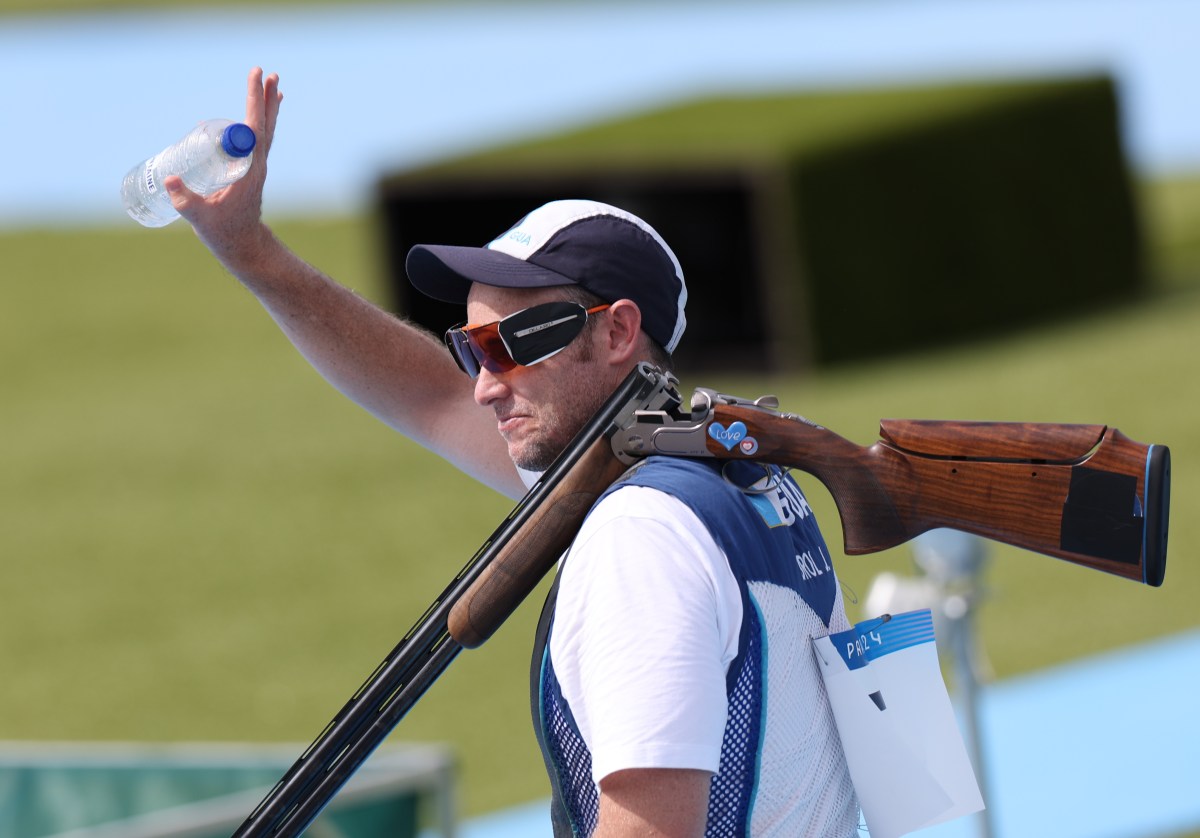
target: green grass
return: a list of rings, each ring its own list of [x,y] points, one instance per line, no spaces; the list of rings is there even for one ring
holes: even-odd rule
[[[500,521],[510,505],[400,438],[332,391],[291,349],[253,299],[215,264],[185,227],[147,231],[131,226],[114,229],[0,234],[0,381],[0,505],[5,594],[0,617],[0,659],[8,676],[0,696],[0,739],[310,741]],[[1170,559],[1164,588],[1153,589],[1000,546],[992,549],[982,627],[986,651],[999,678],[1198,626],[1195,504],[1200,437],[1196,358],[1200,349],[1200,286],[1189,225],[1178,220],[1200,207],[1200,191],[1184,183],[1148,188],[1156,254],[1168,254],[1172,279],[1153,298],[1118,311],[939,353],[893,358],[793,379],[685,375],[683,386],[710,385],[745,397],[775,391],[789,410],[804,414],[865,445],[875,440],[877,420],[885,416],[1111,423],[1140,441],[1170,444],[1175,465]],[[538,607],[530,602],[481,650],[465,652],[398,729],[395,739],[448,742],[462,758],[462,808],[471,814],[546,795],[546,782],[528,722],[526,658]],[[301,253],[368,297],[383,300],[381,247],[368,221],[281,222],[279,233]],[[840,560],[846,586],[863,597],[877,571],[910,572],[907,549]],[[806,484],[833,547],[841,546],[836,516],[822,487]]]
[[[1166,180],[1148,182],[1141,185],[1139,198],[1145,222],[1147,236],[1155,262],[1155,270],[1163,287],[1170,289],[1186,288],[1200,281],[1200,173]]]

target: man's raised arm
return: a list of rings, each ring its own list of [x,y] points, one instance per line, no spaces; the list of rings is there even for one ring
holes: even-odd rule
[[[376,306],[318,271],[286,247],[260,218],[267,162],[282,98],[277,76],[256,68],[249,74],[245,121],[256,131],[257,147],[249,174],[231,186],[206,198],[190,192],[176,176],[164,181],[175,207],[217,259],[259,300],[296,348],[335,387],[383,421],[485,483],[510,496],[519,497],[525,491],[496,428],[493,414],[474,402],[472,380],[462,374],[436,337]]]

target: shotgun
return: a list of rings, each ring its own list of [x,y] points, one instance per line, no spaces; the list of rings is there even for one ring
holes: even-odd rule
[[[781,412],[773,395],[750,401],[697,387],[688,412],[672,407],[638,410],[610,439],[617,457],[660,455],[749,460],[802,470],[815,476],[831,493],[840,516],[846,554],[857,555],[886,550],[937,527],[956,529],[1154,586],[1164,582],[1168,530],[1170,453],[1166,446],[1141,444],[1106,425],[908,420],[885,419],[880,422],[880,441],[864,448],[801,416]],[[526,594],[509,590],[510,580],[541,578],[560,554],[539,557],[515,544],[482,572],[479,582],[456,603],[450,614],[450,632],[463,647],[474,648],[486,640]],[[557,515],[549,513],[544,525],[554,524]]]
[[[699,387],[684,410],[675,378],[643,363],[633,371],[361,688],[235,833],[235,837],[299,835],[463,648],[478,648],[512,614],[568,547],[593,503],[629,466],[650,455],[750,460],[809,472],[830,491],[840,514],[846,553],[856,555],[889,549],[935,527],[954,528],[1155,586],[1161,586],[1165,572],[1171,455],[1165,446],[1140,444],[1104,425],[882,420],[879,442],[863,448],[798,415],[780,412],[774,396],[748,401]]]

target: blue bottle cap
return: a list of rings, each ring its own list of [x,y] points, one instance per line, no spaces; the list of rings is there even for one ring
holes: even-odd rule
[[[256,138],[252,129],[244,123],[232,123],[223,131],[221,139],[223,149],[229,156],[240,158],[250,155],[256,145]]]

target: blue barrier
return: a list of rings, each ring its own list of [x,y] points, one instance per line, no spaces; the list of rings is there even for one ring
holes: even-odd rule
[[[1192,772],[1196,753],[1200,753],[1200,726],[1195,707],[1200,688],[1200,631],[1194,631],[988,685],[980,691],[980,724],[993,838],[1026,838],[1049,835],[1059,838],[1160,838],[1200,829],[1200,797]],[[460,823],[459,838],[551,838],[547,800],[541,800]],[[978,838],[978,826],[974,818],[964,818],[918,832],[922,838]]]

